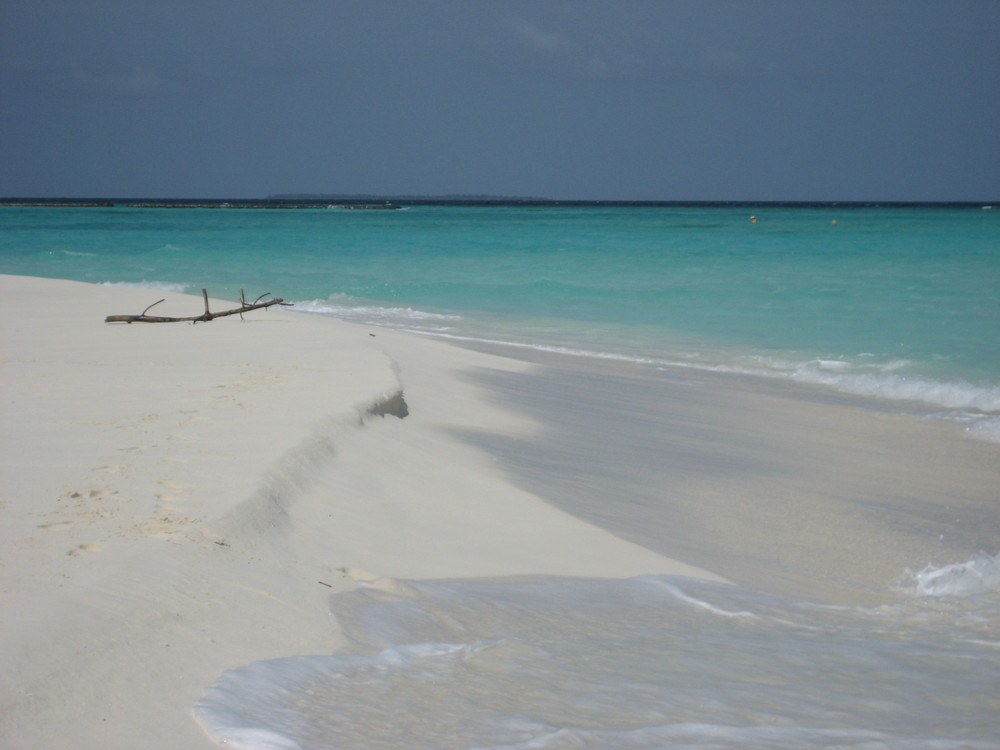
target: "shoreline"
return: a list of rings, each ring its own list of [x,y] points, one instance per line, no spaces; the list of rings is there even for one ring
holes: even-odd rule
[[[771,370],[755,367],[681,361],[669,355],[648,356],[642,353],[556,346],[490,337],[439,332],[431,330],[404,329],[420,335],[449,342],[460,347],[539,364],[552,361],[591,363],[647,370],[715,376],[735,382],[759,382],[767,389],[774,387],[788,395],[795,394],[806,400],[822,400],[832,404],[860,407],[868,411],[948,424],[977,439],[1000,445],[1000,417],[996,416],[999,391],[991,382],[958,376],[926,375],[918,374],[902,381],[906,385],[901,389],[899,380],[891,384],[878,384],[878,374],[872,380],[861,374],[844,381],[835,376],[802,372],[794,367],[790,370]],[[799,368],[819,361],[802,358],[798,363]]]
[[[906,566],[966,560],[973,544],[1000,545],[995,524],[997,447],[936,425],[802,396],[821,392],[790,383],[691,371],[640,372],[626,365],[461,345],[418,335],[276,310],[202,323],[107,325],[105,315],[141,312],[154,295],[164,297],[163,315],[191,315],[203,308],[198,296],[2,275],[4,435],[2,602],[4,746],[216,748],[193,719],[193,705],[222,672],[260,659],[336,651],[345,642],[326,605],[329,597],[366,584],[391,587],[394,579],[493,579],[517,576],[627,577],[644,574],[690,575],[825,601],[874,604],[892,598],[888,587]]]
[[[503,455],[505,467],[520,485],[558,507],[654,551],[665,551],[723,576],[735,583],[786,597],[850,606],[876,606],[893,599],[907,571],[964,562],[976,553],[995,555],[1000,548],[1000,446],[948,422],[920,419],[876,398],[843,393],[828,387],[754,375],[715,372],[680,366],[647,367],[536,351],[520,357],[543,368],[530,374],[483,375],[479,380],[506,409],[540,420],[546,431],[527,440],[468,435],[468,439],[493,454]],[[502,345],[473,347],[481,352],[503,353]],[[586,410],[571,403],[582,394],[586,394]]]

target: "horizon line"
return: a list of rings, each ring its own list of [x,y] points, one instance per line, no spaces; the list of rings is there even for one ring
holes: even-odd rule
[[[894,206],[979,206],[1000,204],[1000,199],[986,200],[911,200],[877,199],[825,200],[803,199],[567,199],[479,194],[379,194],[365,193],[349,194],[288,193],[271,195],[264,197],[221,197],[203,198],[181,197],[150,197],[64,196],[54,197],[32,196],[16,196],[0,197],[0,205],[21,204],[25,206],[49,204],[104,204],[165,202],[170,203],[179,202],[213,204],[227,203],[280,205],[292,201],[311,204],[327,202],[362,201],[373,201],[415,204],[521,204],[544,205],[697,206],[749,206],[764,205],[787,206],[855,206],[859,207]]]

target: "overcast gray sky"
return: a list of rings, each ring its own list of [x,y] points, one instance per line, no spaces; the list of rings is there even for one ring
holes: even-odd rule
[[[399,0],[172,0],[168,2],[0,0],[0,196],[261,197],[276,193],[483,194],[614,200],[990,200],[1000,199],[1000,3],[995,0],[682,0]]]

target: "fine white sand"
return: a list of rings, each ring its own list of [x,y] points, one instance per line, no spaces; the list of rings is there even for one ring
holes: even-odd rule
[[[474,375],[526,372],[532,365],[413,336],[273,309],[196,324],[105,324],[105,315],[138,313],[161,296],[167,300],[150,312],[164,316],[197,315],[203,306],[198,297],[0,275],[3,466],[0,509],[0,746],[7,748],[214,748],[193,717],[192,706],[223,671],[260,659],[332,651],[343,643],[326,599],[366,578],[493,577],[538,574],[615,577],[652,573],[718,577],[628,541],[552,506],[514,483],[497,459],[461,439],[462,433],[530,437],[541,426],[494,404]],[[236,306],[213,300],[213,311]]]
[[[197,324],[104,324],[105,315],[137,313],[163,295],[157,315],[187,316],[203,311],[199,297],[0,275],[3,467],[0,504],[0,748],[214,748],[193,717],[193,705],[222,672],[262,659],[333,652],[345,642],[328,608],[329,596],[366,584],[393,588],[395,579],[486,578],[527,575],[609,577],[668,573],[728,580],[797,597],[847,604],[885,602],[903,569],[962,561],[975,552],[1000,550],[1000,450],[946,426],[875,411],[820,389],[691,371],[652,371],[565,357],[453,346],[437,340],[274,309]],[[213,300],[213,311],[234,306]]]

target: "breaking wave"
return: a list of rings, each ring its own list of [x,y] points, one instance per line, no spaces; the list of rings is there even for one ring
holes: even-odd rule
[[[392,307],[358,304],[351,301],[349,297],[344,296],[343,302],[337,301],[339,297],[332,297],[326,300],[311,300],[295,302],[293,307],[297,311],[330,315],[345,321],[389,327],[407,327],[417,324],[432,331],[439,330],[447,330],[448,322],[461,320],[463,316],[424,311],[408,307]]]
[[[798,363],[774,359],[759,359],[759,365],[763,371],[771,371],[802,382],[826,385],[850,393],[895,399],[919,401],[949,408],[975,409],[985,412],[1000,411],[1000,387],[976,384],[964,381],[943,381],[911,374],[905,371],[914,364],[906,360],[896,360],[862,369],[856,364],[843,360],[828,360],[816,359]]]
[[[966,596],[1000,591],[1000,555],[994,556],[983,553],[978,553],[965,562],[946,565],[938,567],[929,564],[918,572],[906,571],[900,586],[902,590],[922,596]]]

